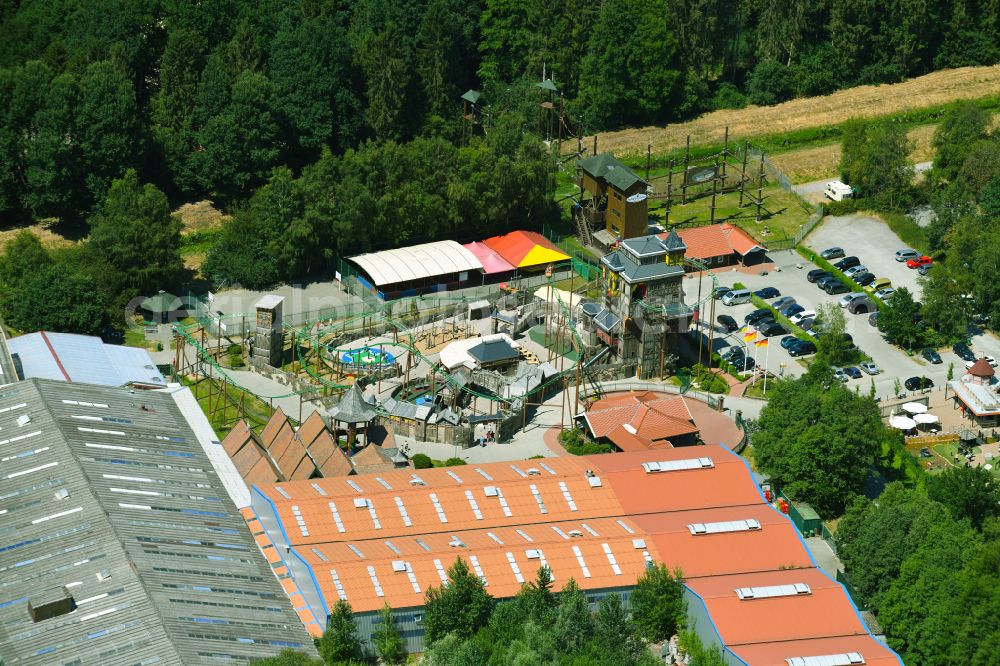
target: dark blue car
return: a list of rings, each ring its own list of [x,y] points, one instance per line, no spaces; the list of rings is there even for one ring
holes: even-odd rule
[[[781,295],[779,290],[773,287],[765,287],[754,292],[754,296],[755,295],[760,298],[765,300],[779,297]]]

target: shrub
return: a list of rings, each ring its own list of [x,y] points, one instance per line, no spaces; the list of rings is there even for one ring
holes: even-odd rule
[[[747,104],[747,98],[736,86],[728,82],[724,82],[719,87],[712,100],[712,107],[716,109],[737,109],[744,108]]]
[[[427,469],[433,467],[433,463],[430,457],[422,453],[418,453],[411,458],[415,469]]]
[[[793,88],[793,79],[791,71],[785,66],[773,60],[766,60],[759,62],[751,73],[747,84],[748,96],[751,102],[758,105],[772,105],[787,100],[792,96]]]
[[[454,466],[467,465],[466,461],[461,458],[455,457],[451,457],[444,462],[445,466]]]

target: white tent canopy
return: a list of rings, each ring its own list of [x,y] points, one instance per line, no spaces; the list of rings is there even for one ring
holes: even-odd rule
[[[925,424],[935,423],[939,421],[939,418],[935,415],[928,413],[924,413],[920,414],[916,414],[913,419],[916,423]]]
[[[911,414],[919,414],[924,413],[928,411],[928,407],[922,403],[912,402],[908,402],[901,405],[901,409]]]
[[[427,278],[471,271],[481,271],[484,267],[477,257],[466,248],[451,239],[355,256],[348,258],[367,273],[376,286],[404,283]]]
[[[916,423],[913,419],[903,416],[894,416],[889,419],[889,425],[894,428],[902,430],[909,430],[916,427]]]

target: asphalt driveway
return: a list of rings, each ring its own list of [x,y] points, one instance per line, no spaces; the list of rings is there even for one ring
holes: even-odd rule
[[[892,230],[882,221],[865,215],[854,214],[846,216],[828,217],[824,223],[812,233],[806,241],[808,247],[818,253],[827,248],[837,246],[842,247],[848,256],[853,255],[858,257],[863,265],[878,277],[885,277],[891,279],[893,287],[906,286],[918,300],[922,292],[917,282],[918,272],[914,269],[909,269],[905,263],[895,261],[895,251],[906,248]]]

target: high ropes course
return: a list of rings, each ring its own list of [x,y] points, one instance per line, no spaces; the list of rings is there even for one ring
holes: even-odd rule
[[[286,398],[314,399],[317,393],[338,393],[349,389],[356,380],[392,365],[386,362],[389,356],[399,364],[400,350],[407,355],[405,377],[423,363],[428,364],[431,381],[441,388],[448,387],[457,395],[463,393],[511,409],[519,399],[504,398],[461,382],[419,348],[414,330],[425,326],[403,321],[390,311],[419,313],[420,297],[410,297],[387,304],[383,302],[363,312],[340,318],[325,316],[309,320],[298,326],[284,325],[285,338],[292,340],[292,368],[297,367],[297,376],[313,385],[273,395],[264,395],[244,385],[217,361],[222,343],[213,346],[206,341],[205,332],[212,322],[254,321],[256,313],[244,313],[202,318],[191,324],[175,326],[176,336],[195,351],[197,361],[185,364],[185,368],[200,363],[204,374],[204,366],[209,366],[215,378],[264,401]],[[601,395],[601,387],[588,368],[607,352],[608,347],[591,348],[584,344],[578,333],[568,304],[561,299],[559,289],[552,288],[553,302],[563,323],[561,327],[570,333],[573,347],[580,357],[576,365],[552,375],[532,392],[544,391],[553,385],[574,378],[578,387],[581,381],[590,384],[592,394]],[[698,309],[700,320],[703,306],[707,303],[714,305],[713,294],[718,284],[715,275],[701,262],[685,258],[685,266],[706,275],[711,281],[711,287],[690,307]],[[643,310],[651,314],[665,312],[665,307],[639,301]],[[332,379],[324,375],[337,372],[355,375],[352,381]],[[354,335],[354,341],[363,340],[359,346],[343,346],[343,338]],[[542,286],[554,287],[555,281],[550,279]],[[244,345],[248,337],[244,326],[242,337]],[[378,338],[390,336],[393,340],[379,342]],[[452,301],[466,300],[456,296]],[[232,339],[220,333],[223,339]]]

